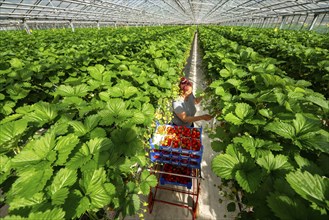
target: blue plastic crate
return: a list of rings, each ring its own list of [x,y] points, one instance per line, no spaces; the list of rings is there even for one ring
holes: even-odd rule
[[[178,166],[166,164],[162,166],[162,171],[168,172],[164,174],[160,174],[160,183],[161,185],[168,184],[186,187],[190,190],[192,185],[193,169],[188,167],[183,168],[182,166],[176,165]],[[174,174],[180,174],[185,175],[184,177],[177,176]],[[181,181],[182,181],[181,177],[182,178],[184,179],[184,182],[180,182]]]
[[[179,186],[188,187],[186,188],[191,189],[192,185],[192,179],[190,179],[190,181],[186,184],[181,183],[177,182],[166,181],[163,177],[160,177],[160,184],[162,185],[169,184]]]
[[[190,158],[188,167],[195,168],[199,168],[200,170],[201,166],[201,156],[199,159],[191,158]]]
[[[180,147],[180,153],[185,154],[190,154],[202,156],[203,152],[203,146],[202,144],[199,151],[197,151],[189,149],[184,149]]]
[[[188,154],[189,153],[190,154],[201,156],[203,155],[204,146],[202,144],[199,151],[189,150]]]
[[[150,158],[152,162],[161,162],[162,160],[162,153],[160,152],[155,152],[151,151],[150,154]]]
[[[159,126],[164,126],[162,131],[161,132],[163,133],[161,134],[154,134],[152,138],[150,139],[150,143],[151,149],[155,150],[155,149],[162,153],[161,155],[162,157],[154,158],[154,156],[159,156],[156,154],[150,154],[151,160],[152,162],[156,162],[165,163],[183,166],[186,166],[194,168],[200,168],[200,165],[202,157],[203,152],[202,137],[202,126],[201,128],[197,128],[187,127],[190,129],[197,129],[200,133],[200,142],[201,146],[199,151],[195,151],[191,149],[183,149],[181,145],[177,148],[173,148],[171,143],[171,146],[163,146],[160,144],[163,139],[166,135],[167,137],[166,132],[162,132],[163,130],[164,131],[168,131],[169,126],[170,127],[176,127],[178,126],[168,125],[161,125],[157,122],[156,132],[158,130]],[[194,158],[194,156],[199,156],[199,158]],[[163,157],[166,153],[166,158]],[[193,155],[192,157],[189,155]],[[176,157],[181,156],[178,158]],[[167,157],[169,156],[170,158]]]

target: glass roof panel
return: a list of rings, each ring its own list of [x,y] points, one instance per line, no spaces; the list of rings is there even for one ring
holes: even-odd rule
[[[278,18],[284,15],[306,14],[329,11],[329,0],[0,0],[0,16],[1,20],[18,19],[22,19],[28,16],[32,19],[37,19],[41,17],[45,17],[60,20],[74,19],[97,21],[105,21],[109,22],[118,21],[139,22],[162,24],[163,23],[215,23],[229,21],[233,21],[237,19],[252,19],[268,17],[274,17]]]

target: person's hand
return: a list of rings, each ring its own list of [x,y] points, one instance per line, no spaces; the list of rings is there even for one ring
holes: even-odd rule
[[[203,120],[208,121],[212,119],[213,117],[210,115],[208,114],[206,114],[202,116]]]

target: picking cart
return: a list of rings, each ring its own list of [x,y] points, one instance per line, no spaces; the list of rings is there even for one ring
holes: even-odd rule
[[[163,203],[189,209],[192,214],[192,220],[196,219],[198,212],[198,202],[200,190],[201,172],[201,164],[203,151],[202,138],[202,128],[195,128],[182,126],[164,125],[157,124],[156,130],[150,142],[150,158],[153,164],[152,168],[149,170],[156,175],[158,179],[158,184],[153,188],[150,191],[148,202],[149,211],[151,214],[155,202]],[[187,201],[169,201],[158,198],[157,193],[161,190],[174,193],[179,193],[187,195]]]

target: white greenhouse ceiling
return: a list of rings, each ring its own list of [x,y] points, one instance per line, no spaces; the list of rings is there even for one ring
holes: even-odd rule
[[[329,11],[329,0],[0,0],[0,23],[12,20],[47,21],[82,21],[105,22],[121,22],[134,23],[157,24],[189,24],[216,23],[227,22],[236,19],[249,19],[269,17],[277,17],[287,15],[299,15],[320,13]]]

